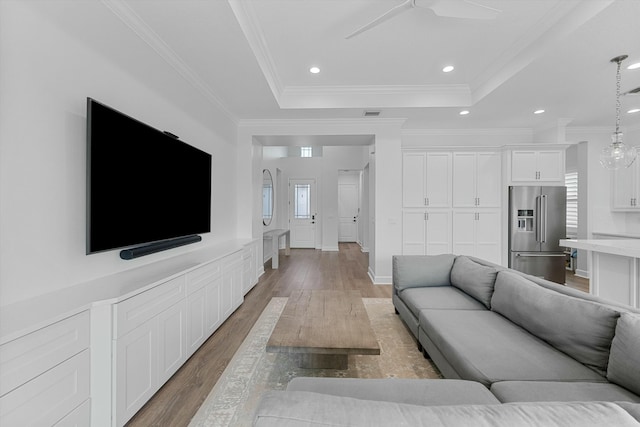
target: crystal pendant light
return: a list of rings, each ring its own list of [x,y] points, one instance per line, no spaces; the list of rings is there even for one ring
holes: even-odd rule
[[[624,167],[628,167],[636,160],[638,150],[634,147],[627,147],[622,140],[624,135],[620,131],[620,111],[621,107],[620,94],[621,81],[620,70],[622,61],[629,57],[626,55],[621,55],[610,60],[617,63],[616,86],[616,122],[615,131],[612,135],[612,143],[603,149],[600,158],[600,162],[603,167],[607,169],[619,169]]]

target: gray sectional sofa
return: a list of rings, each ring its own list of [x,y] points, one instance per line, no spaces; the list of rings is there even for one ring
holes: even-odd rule
[[[471,257],[450,255],[431,256],[396,256],[393,260],[393,302],[397,312],[417,340],[419,349],[434,362],[446,380],[382,380],[298,378],[292,381],[285,392],[269,392],[263,399],[256,413],[255,425],[384,425],[390,422],[399,425],[472,425],[474,420],[484,420],[489,425],[640,425],[640,310],[610,303],[576,290]]]

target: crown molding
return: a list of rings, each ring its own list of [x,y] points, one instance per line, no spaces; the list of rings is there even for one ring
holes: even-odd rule
[[[472,105],[470,87],[465,84],[450,84],[448,85],[356,85],[324,86],[287,86],[282,93],[278,101],[281,108],[373,108],[383,108],[460,107]]]
[[[242,31],[247,39],[248,43],[277,102],[278,102],[284,89],[281,78],[279,76],[275,62],[271,55],[264,35],[258,22],[256,13],[251,2],[236,0],[227,0],[239,24]]]
[[[236,125],[238,121],[237,118],[211,89],[161,38],[158,34],[153,31],[131,7],[123,0],[100,0],[102,4],[106,7],[129,28],[144,42],[149,46],[190,84],[212,104],[218,108]]]
[[[530,31],[507,48],[502,55],[494,60],[491,65],[472,81],[470,85],[473,89],[473,103],[476,103],[498,88],[547,51],[552,44],[571,33],[609,6],[615,0],[589,1],[572,0],[574,1],[560,1],[533,26]]]
[[[476,129],[402,129],[401,134],[403,136],[533,136],[533,132],[532,129],[526,128],[480,128]]]
[[[341,119],[243,119],[238,121],[238,128],[262,127],[260,128],[278,127],[325,126],[327,127],[336,126],[360,126],[364,125],[377,126],[388,126],[399,127],[403,125],[406,120],[405,118],[366,118]]]

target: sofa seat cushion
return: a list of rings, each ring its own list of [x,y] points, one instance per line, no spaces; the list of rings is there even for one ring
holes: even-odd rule
[[[492,309],[546,342],[602,375],[606,375],[610,349],[617,321],[620,315],[618,311],[594,302],[564,295],[542,287],[514,273],[502,271],[497,275],[492,301]]]
[[[455,260],[451,272],[451,284],[482,303],[488,310],[491,306],[491,300],[494,288],[497,272],[495,268],[484,266],[473,261],[465,256],[458,256]]]
[[[499,404],[500,402],[488,389],[479,383],[470,381],[458,380],[430,379],[398,379],[394,378],[376,379],[297,377],[290,381],[287,387],[287,391],[304,391],[369,400],[393,402],[425,406],[471,404]]]
[[[565,402],[574,401],[604,401],[613,402],[624,401],[636,403],[640,403],[640,396],[612,383],[571,382],[519,381],[504,381],[491,384],[491,391],[502,403],[515,402],[542,402],[561,401]]]
[[[421,310],[419,318],[420,328],[431,340],[461,379],[478,381],[489,387],[493,382],[511,380],[566,381],[581,381],[600,382],[607,381],[604,377],[539,339],[495,312],[486,310]]]
[[[445,309],[468,310],[486,310],[485,306],[475,299],[453,286],[443,286],[439,287],[413,288],[403,290],[400,294],[400,297],[411,311],[417,319],[422,309]]]
[[[640,315],[636,315],[629,313],[623,313],[619,319],[615,331],[615,335],[612,342],[607,377],[610,381],[620,385],[640,395]]]
[[[576,403],[534,403],[495,405],[479,405],[423,406],[365,400],[300,391],[269,391],[263,395],[255,413],[253,426],[258,427],[275,426],[279,427],[324,426],[397,426],[466,427],[470,425],[501,427],[526,426],[565,427],[604,426],[614,425],[618,427],[632,426],[636,427],[640,425],[631,415],[619,406],[606,402]]]

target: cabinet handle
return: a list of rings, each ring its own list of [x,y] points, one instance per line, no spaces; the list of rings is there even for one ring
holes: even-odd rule
[[[430,202],[428,196],[426,199],[426,205],[429,206]]]

